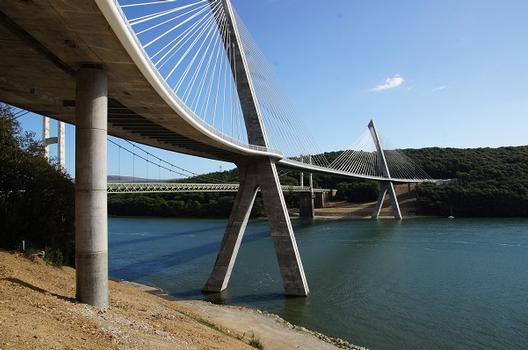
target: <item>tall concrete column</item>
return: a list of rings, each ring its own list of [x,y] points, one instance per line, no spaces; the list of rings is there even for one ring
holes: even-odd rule
[[[65,123],[63,122],[57,121],[57,137],[50,137],[50,118],[46,117],[43,117],[42,138],[43,143],[44,147],[44,156],[50,161],[50,145],[57,144],[57,155],[58,165],[60,170],[65,170]]]
[[[107,226],[107,107],[108,103],[107,90],[107,76],[103,69],[95,67],[82,67],[77,74],[76,99],[76,147],[75,151],[76,161],[75,196],[76,290],[76,297],[79,302],[86,303],[101,309],[108,307],[108,249]]]
[[[44,147],[44,155],[49,161],[50,155],[49,148],[50,128],[50,122],[49,118],[44,116],[42,120],[43,121],[42,132],[42,140]]]
[[[314,193],[314,208],[318,209],[321,208],[325,208],[328,194],[328,192],[319,191],[321,192]]]
[[[314,210],[315,208],[314,197],[315,199],[313,188],[313,173],[309,173],[308,176],[310,192],[301,194],[300,199],[300,217],[305,218],[314,218],[315,214]],[[310,154],[309,159],[309,164],[312,164],[312,158]]]
[[[65,170],[66,163],[65,162],[65,123],[58,120],[57,125],[57,154],[58,162],[60,170]]]
[[[311,219],[315,217],[314,208],[315,210],[314,204],[314,200],[313,196],[311,192],[302,192],[300,193],[299,194],[299,216],[302,218],[309,218]]]

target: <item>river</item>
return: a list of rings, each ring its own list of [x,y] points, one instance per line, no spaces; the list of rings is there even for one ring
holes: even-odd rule
[[[402,221],[318,220],[314,222],[294,221],[294,228],[311,291],[309,298],[287,298],[283,296],[281,280],[267,223],[259,220],[250,222],[234,269],[228,291],[219,295],[203,295],[200,290],[213,266],[227,220],[139,218],[114,218],[109,219],[110,276],[156,286],[179,298],[201,298],[219,303],[236,304],[259,308],[279,315],[290,322],[373,349],[528,349],[528,219],[411,219]]]

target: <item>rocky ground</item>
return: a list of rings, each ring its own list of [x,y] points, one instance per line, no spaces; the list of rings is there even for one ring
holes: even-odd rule
[[[51,266],[39,258],[32,260],[18,254],[0,251],[0,349],[252,349],[256,348],[271,349],[361,349],[343,341],[335,339],[291,325],[276,316],[245,308],[213,305],[202,301],[175,301],[159,292],[129,283],[110,282],[110,308],[103,313],[88,306],[76,303],[74,299],[75,289],[74,270],[66,267],[60,268]]]

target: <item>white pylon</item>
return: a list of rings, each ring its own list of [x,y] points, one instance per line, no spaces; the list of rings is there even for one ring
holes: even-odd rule
[[[46,117],[43,117],[43,125],[42,138],[44,145],[44,154],[47,159],[50,160],[50,145],[57,144],[57,155],[58,165],[61,170],[64,170],[66,165],[65,163],[66,159],[65,154],[65,123],[58,121],[57,124],[57,137],[50,137],[50,118]]]
[[[382,174],[388,180],[381,182],[380,194],[373,212],[372,217],[374,219],[378,219],[387,193],[389,196],[394,218],[400,220],[403,218],[397,197],[393,182],[391,180],[391,176],[385,155],[378,133],[373,120],[371,120],[368,126],[373,140],[375,144],[378,157],[378,167]]]

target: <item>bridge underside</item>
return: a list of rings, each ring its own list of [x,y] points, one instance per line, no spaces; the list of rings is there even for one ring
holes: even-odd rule
[[[0,57],[0,100],[33,112],[75,125],[75,74],[83,63],[102,65],[108,73],[108,130],[110,134],[164,149],[207,158],[235,162],[240,155],[211,139],[205,139],[203,134],[184,121],[152,87],[139,70],[126,51],[93,1],[77,0],[62,1],[50,0],[46,1],[13,1],[0,3],[0,39],[2,50]]]

